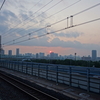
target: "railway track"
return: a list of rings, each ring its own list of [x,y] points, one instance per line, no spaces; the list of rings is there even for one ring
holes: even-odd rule
[[[0,78],[1,78],[12,85],[20,90],[32,98],[32,100],[60,100],[57,98],[52,96],[37,89],[28,85],[29,84],[26,84],[12,77],[1,72],[0,73]]]

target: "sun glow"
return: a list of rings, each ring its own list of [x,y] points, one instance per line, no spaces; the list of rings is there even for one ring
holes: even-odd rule
[[[48,51],[51,53],[52,53],[52,51]]]

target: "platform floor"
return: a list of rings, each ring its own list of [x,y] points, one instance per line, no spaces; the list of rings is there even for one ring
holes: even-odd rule
[[[52,90],[56,91],[65,95],[69,97],[73,98],[77,100],[100,100],[100,94],[99,94],[88,92],[84,90],[68,86],[69,85],[59,84],[61,83],[56,84],[55,82],[41,78],[39,78],[35,76],[28,75],[23,73],[11,70],[3,68],[0,68],[0,70],[13,75],[29,81],[41,86]]]

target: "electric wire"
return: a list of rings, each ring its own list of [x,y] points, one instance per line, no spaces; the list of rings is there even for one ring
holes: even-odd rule
[[[34,13],[31,15],[29,16],[32,16],[38,12],[42,9],[53,1],[54,0],[52,0],[39,9]],[[18,24],[13,27],[14,28],[15,28],[22,23],[22,22]],[[6,33],[5,33],[1,35],[8,34],[9,34],[9,29]],[[28,16],[27,18],[23,20],[23,22],[29,18]],[[10,33],[14,30],[12,29],[11,29]],[[8,33],[7,34],[7,32],[8,32]]]
[[[34,33],[44,29],[48,27],[49,26],[51,26],[61,22],[67,19],[69,17],[65,18],[61,20],[51,24],[52,25],[49,25],[40,29],[27,34],[13,40],[3,43],[3,44],[7,44],[11,42],[22,38],[29,35],[30,33],[30,35]],[[100,5],[100,3],[97,4],[86,9],[81,11],[80,13],[79,11],[80,14],[95,7]],[[75,14],[71,16],[74,16],[78,14],[78,13]]]
[[[7,42],[6,42],[2,44],[7,44],[11,42],[22,38],[32,34],[36,32],[40,31],[48,27],[50,27],[63,21],[67,19],[65,18],[61,20],[53,23],[49,25],[39,29],[35,31],[29,33],[20,37]]]
[[[44,19],[39,22],[41,22],[55,15],[59,13],[72,6],[76,4],[82,0],[77,0],[79,1],[75,2],[72,4],[66,7],[55,13]],[[7,36],[10,35],[9,33]],[[34,25],[36,25],[35,23]],[[28,28],[29,28],[29,27],[28,26]]]
[[[75,16],[82,13],[91,9],[100,5],[100,3],[97,4],[92,6],[88,8],[77,13],[71,16]],[[66,20],[66,18],[64,18],[64,19],[58,22],[58,23],[64,20]],[[26,34],[25,36],[27,36]]]
[[[36,4],[29,9],[30,10],[35,7],[38,3],[40,3],[41,0],[39,0]],[[8,32],[10,31],[12,30],[8,30],[8,31],[7,30],[5,34],[3,33],[0,35],[4,35]],[[19,21],[17,20],[19,19],[15,20],[15,21]],[[13,28],[16,27],[15,25]],[[17,15],[20,16],[20,15],[21,14]],[[11,2],[10,1],[10,3],[11,3]],[[25,20],[25,19],[24,18],[24,20]],[[4,28],[4,30],[5,30],[5,29]]]
[[[98,19],[95,19],[88,21],[78,24],[68,27],[63,28],[59,30],[54,31],[47,34],[43,34],[35,37],[26,39],[18,42],[7,45],[6,45],[2,47],[9,46],[15,44],[16,44],[27,41],[38,38],[48,35],[61,31],[71,28],[79,26],[93,22],[98,21],[100,20],[100,18],[96,18]]]
[[[92,6],[84,10],[77,13],[71,16],[75,16],[87,11],[100,5],[100,3],[97,4]]]
[[[44,19],[39,22],[41,22],[57,14],[70,7],[76,4],[82,0],[78,0],[78,1],[68,6],[63,9],[62,9],[59,11],[55,13]],[[27,36],[28,35],[24,35],[21,37],[15,39],[17,40],[23,37]],[[8,41],[8,43],[10,42],[12,41]],[[30,34],[29,32],[28,34]],[[35,25],[35,24],[34,23],[34,25]],[[9,33],[9,35],[10,35],[10,34]],[[7,35],[6,34],[6,36],[7,36]],[[4,43],[3,42],[3,44],[4,44]]]
[[[40,14],[38,16],[34,17],[34,19],[38,17],[44,13],[45,13],[49,10],[56,6],[57,5],[61,2],[63,1],[61,0],[55,4]],[[32,18],[31,20],[22,25],[23,26],[24,26],[29,23],[29,22],[33,20]],[[22,32],[24,30],[20,30],[17,32]],[[5,36],[11,35],[12,34],[9,34]],[[16,28],[14,31],[17,30]],[[26,29],[27,29],[27,28],[26,27]]]
[[[0,10],[1,10],[6,0],[4,0],[0,8]]]

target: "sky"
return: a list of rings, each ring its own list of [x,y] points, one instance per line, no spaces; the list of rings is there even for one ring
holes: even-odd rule
[[[100,10],[100,5],[97,6],[82,13],[78,13],[88,8],[98,4],[100,3],[100,0],[6,0],[6,2],[5,3],[0,11],[0,34],[2,38],[2,47],[5,51],[7,54],[8,50],[13,50],[13,54],[15,54],[16,48],[20,48],[20,53],[24,54],[25,53],[31,53],[35,54],[39,52],[43,52],[49,55],[49,51],[52,51],[59,54],[60,55],[68,55],[72,54],[73,55],[76,53],[81,56],[86,56],[91,55],[91,51],[93,50],[97,50],[97,53],[99,57],[100,55],[100,27],[100,20],[89,23],[82,25],[74,27],[70,26],[75,25],[83,23],[92,20],[100,18],[100,13],[99,8]],[[71,24],[71,17],[69,16],[73,16],[73,24]],[[0,0],[0,5],[2,4],[3,0]],[[48,34],[41,37],[37,37],[40,36],[44,34]],[[58,31],[56,31],[61,29],[65,30]],[[70,27],[72,27],[67,29],[64,28]],[[25,41],[23,42],[20,41]]]

